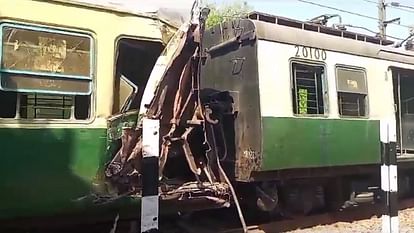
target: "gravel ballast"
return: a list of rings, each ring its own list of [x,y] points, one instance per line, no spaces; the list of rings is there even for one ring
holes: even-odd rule
[[[380,233],[381,231],[382,222],[381,218],[375,216],[369,219],[360,220],[352,222],[339,222],[327,225],[320,225],[304,229],[299,229],[291,231],[286,231],[289,233],[338,233],[347,232],[370,233]],[[400,233],[414,233],[414,208],[408,208],[410,209],[401,210],[399,211]]]

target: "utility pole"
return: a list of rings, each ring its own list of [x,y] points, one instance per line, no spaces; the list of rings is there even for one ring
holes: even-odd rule
[[[386,7],[389,5],[384,1],[386,0],[378,0],[378,13],[379,35],[380,39],[386,40],[386,28],[388,24],[398,22],[398,25],[400,21],[400,17],[389,20],[386,20]]]
[[[379,31],[379,35],[381,39],[386,39],[386,22],[385,24],[386,18],[386,5],[385,0],[378,0],[378,7]]]

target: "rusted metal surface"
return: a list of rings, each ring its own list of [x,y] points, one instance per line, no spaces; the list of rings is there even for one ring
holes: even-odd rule
[[[250,180],[252,172],[260,170],[262,162],[262,156],[260,152],[261,151],[256,151],[251,148],[248,148],[240,153],[239,152],[239,157],[237,161],[238,173],[238,178],[244,180]]]
[[[201,38],[199,25],[190,25],[186,33],[178,40],[171,40],[179,46],[167,45],[167,49],[177,47],[177,49],[158,84],[153,97],[145,113],[145,118],[156,119],[160,120],[160,152],[159,163],[160,193],[161,199],[168,200],[187,200],[202,199],[211,201],[220,206],[228,206],[230,199],[229,182],[225,180],[219,170],[218,157],[223,156],[221,152],[228,145],[223,136],[216,137],[223,133],[223,115],[233,115],[230,98],[227,92],[219,93],[215,96],[208,96],[206,101],[206,90],[200,90],[199,83],[199,72],[201,52]],[[126,113],[122,113],[109,121],[110,127],[110,146],[115,152],[107,151],[114,155],[105,168],[105,175],[110,185],[116,189],[117,195],[141,196],[142,148],[142,123],[140,119],[135,121],[126,117]],[[120,148],[116,150],[116,143],[120,141]],[[218,105],[215,101],[219,101]]]
[[[156,94],[146,114],[148,118],[160,118],[161,124],[164,126],[169,124],[172,118],[172,114],[174,103],[174,98],[165,98],[168,96],[174,96],[178,89],[179,85],[179,79],[176,78],[188,63],[189,59],[193,53],[196,46],[193,43],[190,48],[184,46],[185,39],[179,42],[182,44],[181,49],[171,64],[165,75],[158,86]],[[140,123],[134,128],[126,128],[122,129],[122,134],[121,147],[107,167],[105,175],[113,181],[125,175],[140,174],[140,161],[142,158],[142,144],[141,137],[142,129]],[[164,139],[169,137],[173,134],[176,124],[173,124],[169,130],[167,127],[161,127],[161,135],[163,135],[163,140],[161,157],[160,159],[162,168],[169,150],[167,141]],[[129,183],[130,188],[139,188],[140,185],[136,186]],[[124,182],[131,182],[128,179]],[[119,184],[119,181],[114,182]],[[119,132],[119,126],[117,128]]]
[[[248,181],[253,171],[260,170],[262,161],[261,136],[261,123],[258,82],[257,57],[256,59],[257,47],[255,31],[255,26],[248,20],[239,19],[241,20],[235,20],[213,28],[206,32],[203,43],[206,48],[206,60],[202,67],[200,82],[200,88],[203,89],[209,88],[217,92],[228,91],[232,98],[235,117],[233,125],[229,124],[224,125],[223,131],[228,132],[234,131],[233,135],[227,134],[225,137],[227,142],[234,141],[235,147],[229,150],[224,163],[233,168],[235,180],[244,181]]]

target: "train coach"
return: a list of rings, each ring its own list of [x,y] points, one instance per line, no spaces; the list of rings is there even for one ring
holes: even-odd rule
[[[122,127],[133,127],[137,122],[139,105],[148,79],[158,58],[169,59],[175,50],[173,45],[162,51],[188,15],[179,11],[169,10],[160,11],[151,4],[127,5],[123,2],[95,1],[68,1],[64,0],[48,1],[27,0],[9,1],[0,1],[1,62],[0,73],[0,156],[2,160],[0,167],[0,215],[1,227],[29,227],[33,225],[48,225],[86,221],[113,220],[120,211],[129,209],[133,215],[139,214],[140,198],[130,198],[126,195],[113,199],[102,180],[104,166],[112,157],[116,142],[120,140]],[[101,202],[110,199],[110,203],[106,205]],[[94,198],[98,192],[100,199]],[[174,212],[178,208],[169,207]]]
[[[340,208],[378,200],[381,183],[380,168],[382,163],[381,140],[384,121],[390,127],[388,136],[396,139],[400,195],[413,195],[414,142],[413,138],[414,88],[414,53],[393,47],[393,42],[351,32],[259,13],[252,13],[248,19],[238,19],[218,25],[205,31],[190,23],[181,27],[154,15],[64,0],[46,2],[18,0],[19,10],[12,2],[2,1],[0,19],[1,35],[0,100],[0,142],[3,161],[0,166],[1,221],[49,219],[54,216],[69,220],[68,216],[93,221],[91,216],[101,220],[113,219],[115,215],[139,217],[138,205],[144,195],[143,183],[149,184],[143,170],[158,174],[150,185],[158,193],[160,202],[171,202],[160,207],[163,213],[228,206],[232,198],[267,213],[308,213],[327,207]],[[143,128],[141,121],[146,118],[159,121],[159,159],[150,165],[144,161]],[[75,15],[88,15],[88,20],[72,17]],[[103,22],[116,23],[117,27],[109,27]]]
[[[249,15],[249,19],[228,22],[206,31],[203,42],[207,57],[202,69],[200,81],[201,88],[209,88],[219,91],[228,91],[232,97],[237,115],[234,126],[235,153],[223,160],[239,182],[240,193],[262,210],[308,213],[323,207],[343,208],[355,204],[374,201],[379,198],[381,188],[380,167],[383,162],[381,154],[381,122],[388,122],[390,135],[396,138],[400,196],[413,194],[413,124],[414,52],[394,47],[393,42],[333,28],[255,12]],[[233,126],[224,125],[224,131],[231,130]]]

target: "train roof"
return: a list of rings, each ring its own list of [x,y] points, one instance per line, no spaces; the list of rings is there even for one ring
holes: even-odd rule
[[[358,33],[346,31],[311,23],[267,14],[258,12],[251,12],[248,17],[255,23],[257,36],[261,39],[289,44],[298,44],[311,47],[322,48],[328,50],[351,54],[382,59],[410,64],[414,64],[414,51],[410,51],[393,47],[394,42],[389,40],[382,40],[376,37],[366,35]]]
[[[52,2],[81,6],[96,9],[109,11],[117,13],[123,13],[132,15],[157,19],[177,28],[189,20],[193,1],[191,0],[177,0],[173,1],[169,0],[52,0]]]

